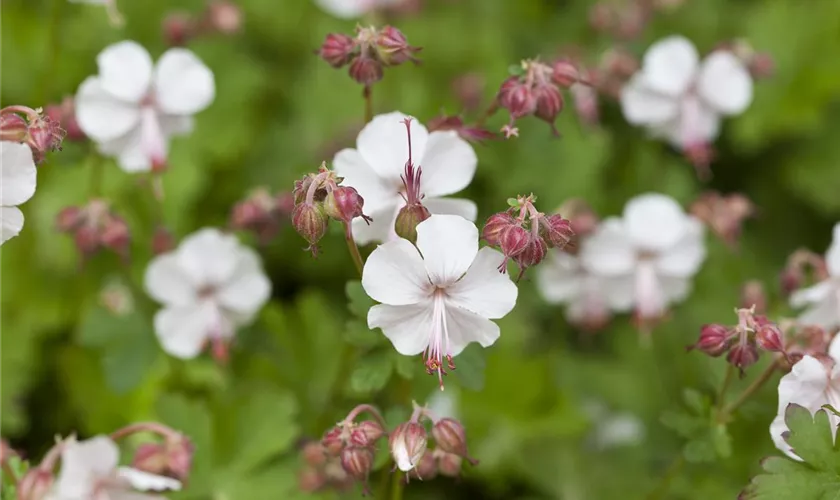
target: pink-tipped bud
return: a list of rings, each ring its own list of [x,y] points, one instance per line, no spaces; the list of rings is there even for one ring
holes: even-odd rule
[[[340,457],[342,467],[350,476],[359,481],[366,481],[367,478],[372,468],[374,459],[374,455],[371,449],[367,447],[348,446],[342,450]]]
[[[482,238],[491,246],[500,246],[503,233],[510,227],[517,224],[513,216],[506,212],[501,212],[491,215],[486,221],[482,231]]]
[[[25,142],[28,135],[28,124],[24,118],[14,113],[8,113],[0,116],[0,137],[3,141],[20,142]]]
[[[420,424],[416,422],[406,422],[398,426],[390,435],[389,442],[390,450],[392,457],[398,468],[404,472],[410,471],[419,464],[426,450],[427,444],[427,434],[425,428]]]
[[[352,443],[358,446],[372,446],[381,438],[385,435],[385,431],[381,425],[376,420],[366,420],[357,424],[349,436]]]
[[[139,446],[133,458],[132,467],[152,474],[170,476],[181,481],[186,481],[190,473],[194,448],[190,440],[181,435],[168,438],[164,444],[146,443]]]
[[[432,480],[437,474],[437,462],[432,451],[427,449],[417,466],[408,473],[409,477],[422,480]]]
[[[397,235],[413,243],[416,242],[417,236],[416,228],[418,224],[429,218],[431,215],[428,209],[420,203],[417,203],[403,206],[398,213],[395,223],[395,231]]]
[[[543,260],[547,252],[547,246],[544,240],[539,237],[529,237],[529,241],[524,250],[513,257],[513,260],[516,262],[520,269],[520,278],[527,268],[537,265]]]
[[[562,110],[564,106],[564,99],[558,87],[549,84],[535,86],[533,94],[536,100],[536,105],[535,116],[540,119],[552,125],[552,130],[555,134],[559,133],[554,129],[553,124],[557,116]]]
[[[353,187],[339,186],[329,192],[324,202],[324,208],[325,212],[328,216],[340,221],[347,223],[351,222],[355,217],[362,217],[368,224],[371,219],[363,214],[364,200]]]
[[[177,12],[167,15],[163,21],[163,34],[165,42],[170,46],[183,46],[195,35],[196,29],[195,23],[188,13]]]
[[[368,86],[382,79],[383,75],[383,67],[382,62],[367,55],[363,54],[354,58],[350,64],[349,73],[352,78],[359,83]]]
[[[328,455],[334,456],[338,456],[345,445],[345,444],[341,427],[336,426],[326,432],[321,441],[321,444]]]
[[[442,418],[435,423],[432,429],[432,435],[439,449],[466,459],[472,464],[475,465],[479,462],[469,457],[466,442],[465,430],[462,424],[457,420],[450,418]]]
[[[776,64],[773,57],[770,54],[762,52],[756,52],[749,61],[748,68],[753,77],[759,79],[772,77],[776,71]]]
[[[552,81],[561,87],[565,88],[569,88],[580,80],[580,75],[575,65],[567,60],[558,60],[552,64]]]
[[[512,119],[520,118],[535,113],[537,106],[537,100],[530,86],[521,80],[516,76],[512,76],[503,82],[498,95],[498,104],[508,110]]]
[[[795,291],[802,287],[804,280],[803,273],[798,269],[789,267],[789,268],[783,270],[779,277],[780,287],[783,295],[788,296]]]
[[[151,247],[153,255],[158,255],[169,252],[175,248],[175,239],[171,232],[164,226],[160,225],[156,227],[152,237]]]
[[[404,34],[398,29],[391,26],[386,26],[379,31],[376,41],[376,45],[380,58],[386,65],[391,66],[398,65],[410,60],[415,61],[414,53],[420,51],[420,48],[410,46]]]
[[[162,444],[154,443],[143,443],[137,449],[132,460],[132,467],[139,470],[153,474],[160,475],[164,474],[167,468],[168,461],[166,449]]]
[[[719,324],[707,324],[702,326],[700,336],[697,342],[688,348],[690,350],[696,349],[712,357],[717,357],[723,354],[729,347],[732,334],[731,329]]]
[[[75,231],[84,221],[84,215],[82,211],[79,207],[69,206],[71,207],[66,207],[61,210],[56,217],[56,227],[58,231],[67,233]]]
[[[438,461],[438,472],[443,476],[455,478],[460,476],[462,463],[462,457],[451,453],[441,452]]]
[[[785,348],[782,334],[777,325],[768,322],[760,326],[757,330],[755,336],[756,343],[761,349],[772,352],[784,352]]]
[[[506,257],[513,257],[525,251],[530,242],[531,237],[529,231],[518,225],[509,225],[501,234],[499,240],[499,245],[501,250]]]
[[[115,216],[110,216],[106,221],[101,231],[100,238],[101,244],[106,248],[110,249],[122,256],[127,256],[131,239],[129,228],[122,218]]]
[[[231,35],[240,31],[242,23],[242,13],[240,7],[235,3],[229,0],[214,0],[208,5],[207,18],[212,29],[219,33],[226,35]]]
[[[550,247],[555,248],[563,248],[570,242],[575,233],[572,229],[571,222],[558,214],[546,216],[540,218],[540,233]]]
[[[29,470],[18,483],[16,489],[18,500],[45,500],[52,497],[51,492],[54,480],[52,472],[48,470],[44,470],[39,467],[36,467]]]
[[[79,126],[76,118],[74,98],[69,96],[64,98],[60,104],[53,104],[46,107],[45,113],[51,121],[58,124],[66,132],[65,139],[72,142],[78,142],[86,140],[86,136]]]
[[[350,37],[345,34],[328,34],[318,52],[319,56],[334,68],[339,68],[349,63],[353,56],[356,49],[355,41]]]
[[[29,123],[29,128],[27,142],[31,149],[36,163],[41,163],[49,152],[60,150],[65,133],[58,122],[55,122],[44,116],[40,117]]]
[[[727,361],[732,365],[739,369],[743,374],[743,370],[758,361],[759,353],[754,343],[737,343],[730,351],[727,357]]]
[[[314,441],[306,444],[301,451],[301,455],[305,463],[311,466],[316,467],[322,466],[327,460],[327,455],[324,447],[320,442]]]
[[[615,14],[613,8],[609,5],[599,1],[590,8],[588,17],[590,27],[597,32],[604,32],[611,29],[615,24]]]
[[[310,249],[315,256],[317,252],[316,248],[317,244],[326,233],[329,220],[321,203],[301,203],[292,211],[292,223],[295,229],[310,245]]]

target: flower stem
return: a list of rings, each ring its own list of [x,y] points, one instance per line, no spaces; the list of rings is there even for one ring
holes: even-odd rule
[[[734,377],[735,369],[733,365],[727,363],[727,369],[724,380],[721,386],[717,396],[716,403],[716,407],[719,409],[723,407],[725,399],[725,395],[729,388]]]
[[[647,496],[647,500],[658,500],[664,498],[670,486],[670,484],[673,479],[681,470],[685,462],[684,456],[680,451],[680,454],[676,456],[669,466],[655,490]]]
[[[736,400],[725,407],[722,412],[722,417],[727,417],[730,415],[746,401],[766,383],[776,371],[777,363],[774,361],[740,394]]]
[[[358,273],[361,278],[363,271],[364,263],[353,236],[352,231],[351,224],[347,222],[344,223],[345,229],[345,239],[347,243],[348,249]]]
[[[401,472],[397,471],[393,474],[391,492],[391,500],[402,500],[403,492],[404,481]]]
[[[363,96],[365,100],[365,123],[369,123],[373,117],[372,85],[366,85],[363,92]]]
[[[6,475],[13,485],[17,485],[19,479],[15,470],[11,466],[7,460],[2,460],[2,470],[5,476]]]

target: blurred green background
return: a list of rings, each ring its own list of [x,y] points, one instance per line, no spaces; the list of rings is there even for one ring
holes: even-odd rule
[[[568,106],[557,122],[563,138],[552,138],[544,122],[522,120],[520,138],[476,147],[480,167],[465,195],[479,203],[479,220],[504,208],[507,197],[534,191],[544,211],[573,196],[585,198],[602,215],[618,214],[628,197],[659,190],[687,204],[705,189],[744,192],[759,206],[758,219],[748,222],[737,253],[709,236],[709,255],[689,300],[653,332],[652,346],[644,347],[628,318],[621,317],[597,337],[583,334],[566,324],[562,308],[545,305],[536,292],[533,272],[521,282],[517,308],[501,321],[501,341],[471,361],[487,368],[450,380],[478,467],[465,466],[463,480],[414,481],[405,491],[405,498],[570,499],[645,498],[671,470],[670,490],[659,498],[734,498],[773,448],[767,429],[777,409],[774,382],[743,408],[729,427],[696,437],[689,414],[715,393],[725,370],[724,362],[684,351],[704,322],[733,322],[741,284],[748,279],[763,280],[771,294],[772,315],[793,314],[779,301],[776,279],[788,253],[804,245],[822,254],[840,214],[840,2],[784,0],[689,0],[671,12],[658,14],[640,38],[625,45],[639,57],[654,40],[669,34],[684,34],[704,53],[723,40],[741,37],[776,59],[776,76],[756,84],[754,103],[742,116],[726,121],[711,182],[703,184],[680,155],[626,124],[614,102],[602,102],[602,127],[586,130]],[[35,458],[51,445],[54,435],[106,433],[135,420],[160,420],[187,433],[197,446],[190,489],[171,498],[288,499],[307,497],[297,489],[297,445],[306,437],[316,437],[359,402],[374,402],[392,418],[406,417],[411,397],[423,403],[437,386],[418,360],[400,361],[348,311],[345,284],[356,275],[340,234],[327,235],[317,261],[302,250],[304,243],[289,226],[260,251],[274,286],[273,299],[253,326],[240,332],[229,367],[220,367],[207,355],[187,363],[165,356],[150,328],[155,305],[142,293],[142,274],[149,260],[154,207],[142,183],[107,161],[103,192],[131,227],[133,242],[130,266],[102,253],[81,267],[71,238],[55,232],[54,218],[61,208],[88,200],[91,163],[97,161],[90,144],[68,144],[40,168],[36,196],[22,207],[27,219],[22,234],[2,247],[2,435]],[[163,208],[166,225],[179,238],[203,226],[225,226],[231,206],[256,185],[284,191],[341,147],[352,146],[363,115],[362,87],[312,54],[328,32],[351,33],[356,21],[335,19],[308,0],[240,0],[244,23],[240,34],[199,38],[188,44],[216,74],[217,100],[198,117],[193,135],[173,140]],[[576,45],[594,61],[613,42],[588,28],[590,2],[579,0],[427,0],[418,14],[390,19],[422,52],[423,64],[390,69],[374,90],[375,113],[399,110],[425,121],[443,110],[460,112],[451,82],[463,73],[478,72],[486,78],[485,106],[513,64],[526,57],[558,55],[561,47]],[[128,38],[144,44],[156,59],[165,49],[160,21],[173,10],[200,13],[204,1],[117,0],[127,25],[111,28],[102,8],[56,0],[2,0],[2,105],[42,106],[73,94],[83,79],[96,72],[95,55],[107,45]],[[608,448],[597,446],[599,423],[587,410],[593,404],[641,418],[646,432],[638,443]],[[103,287],[117,282],[134,293],[134,312],[116,317],[99,304]],[[353,373],[337,373],[349,334],[357,344],[377,346],[351,350]],[[684,466],[669,470],[687,443]],[[505,123],[501,113],[489,122],[494,129]],[[387,470],[372,476],[375,489]],[[754,377],[767,359],[749,370]]]

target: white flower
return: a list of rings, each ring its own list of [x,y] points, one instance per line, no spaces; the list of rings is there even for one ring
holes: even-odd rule
[[[156,257],[150,264],[145,273],[145,286],[150,296],[165,305],[154,317],[155,330],[164,350],[175,357],[192,358],[198,355],[208,339],[218,347],[226,344],[233,336],[237,327],[250,323],[255,315],[269,298],[271,286],[261,267],[260,258],[254,251],[241,245],[235,236],[226,235],[214,228],[205,228],[186,238],[176,250]]]
[[[323,10],[336,17],[344,19],[348,19],[360,17],[368,12],[379,8],[395,6],[406,0],[316,0],[316,2]]]
[[[17,206],[29,200],[35,192],[37,171],[31,149],[25,144],[7,141],[1,141],[0,146],[0,245],[19,234],[23,226],[24,220],[23,214]]]
[[[615,311],[624,310],[622,306],[632,304],[640,318],[651,319],[661,317],[669,304],[684,300],[690,292],[690,279],[699,269],[706,255],[703,238],[703,226],[697,218],[686,214],[676,201],[662,194],[650,193],[635,197],[626,204],[622,218],[608,218],[601,223],[592,235],[581,243],[580,257],[583,267],[589,272],[604,278],[610,278],[609,291]]]
[[[508,275],[497,272],[504,258],[501,253],[488,247],[478,250],[478,230],[474,224],[461,217],[452,215],[433,215],[417,226],[417,247],[404,239],[397,239],[379,246],[369,257],[364,268],[362,284],[367,294],[382,304],[370,308],[368,315],[369,328],[381,328],[400,354],[411,356],[425,351],[426,366],[429,373],[438,372],[441,383],[446,366],[452,366],[451,358],[458,355],[471,342],[477,342],[484,347],[492,345],[500,335],[499,327],[489,319],[502,318],[514,307],[518,292]]]
[[[792,367],[791,371],[780,379],[778,390],[779,400],[777,417],[772,422],[770,428],[770,434],[777,448],[792,458],[801,461],[782,436],[788,429],[784,419],[786,410],[789,404],[796,404],[804,407],[814,414],[825,404],[829,404],[840,410],[840,336],[835,336],[828,353],[831,359],[827,359],[823,362],[814,357],[806,355]],[[835,435],[840,418],[829,412],[829,417],[833,436]]]
[[[80,86],[75,100],[77,121],[84,133],[96,142],[103,153],[116,156],[122,169],[128,172],[149,171],[154,165],[163,166],[166,160],[170,136],[191,132],[193,124],[192,115],[206,108],[214,100],[215,88],[213,73],[191,51],[181,48],[173,48],[164,53],[154,67],[148,52],[136,42],[124,41],[105,48],[97,57],[99,75],[87,78]]]
[[[793,293],[790,298],[791,306],[797,308],[809,306],[807,310],[799,316],[798,321],[804,324],[820,326],[828,330],[832,330],[840,326],[840,222],[833,227],[833,240],[825,255],[826,267],[829,277],[811,287],[799,290]]]
[[[357,138],[356,149],[345,149],[337,153],[333,161],[333,167],[338,175],[345,178],[344,184],[355,188],[364,199],[366,212],[373,220],[369,226],[360,218],[353,221],[353,233],[358,243],[363,244],[373,241],[381,242],[396,238],[394,227],[396,216],[405,203],[401,195],[405,187],[401,179],[409,155],[408,140],[403,120],[408,117],[398,111],[377,116],[361,130]],[[477,213],[476,205],[471,200],[452,198],[440,198],[462,190],[472,181],[477,165],[477,158],[473,148],[453,131],[436,131],[431,133],[420,123],[412,119],[411,128],[412,163],[422,169],[420,192],[424,195],[423,204],[433,214],[450,214],[459,215],[471,221],[475,220]]]
[[[118,467],[119,453],[117,445],[107,436],[99,436],[80,442],[73,440],[67,441],[61,455],[61,469],[48,500],[76,500],[85,499],[108,500],[152,500],[164,498],[157,495],[138,495],[135,490],[146,491],[180,490],[182,484],[174,479],[147,473],[139,470],[127,467]]]
[[[660,41],[650,47],[644,57],[642,68],[630,80],[621,92],[620,100],[624,116],[630,123],[647,127],[654,135],[667,138],[674,147],[682,149],[708,144],[718,136],[720,116],[741,114],[752,101],[753,83],[748,70],[740,60],[731,52],[720,50],[710,53],[701,64],[696,49],[690,41],[680,36],[671,36]]]

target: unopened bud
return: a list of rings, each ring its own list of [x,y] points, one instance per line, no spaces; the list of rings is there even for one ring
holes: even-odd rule
[[[132,460],[132,467],[139,470],[153,474],[160,475],[164,474],[167,468],[168,459],[165,447],[161,444],[155,443],[143,443],[137,449]]]
[[[363,54],[354,58],[350,64],[349,73],[352,78],[359,83],[368,86],[382,79],[383,75],[383,67],[381,62],[367,55]]]
[[[299,473],[298,478],[298,486],[301,491],[309,493],[314,493],[319,491],[326,485],[327,481],[324,473],[314,468],[307,467],[302,469]]]
[[[306,464],[314,467],[318,467],[324,464],[327,460],[327,455],[324,446],[319,442],[310,442],[305,445],[301,451],[301,455]]]
[[[727,361],[732,365],[739,369],[743,374],[743,370],[758,361],[759,353],[754,343],[737,343],[730,351],[727,357]]]
[[[365,481],[367,478],[372,468],[374,459],[374,455],[369,447],[348,446],[342,450],[340,457],[342,467],[350,476],[359,481]]]
[[[779,328],[774,324],[769,322],[762,325],[756,330],[755,338],[756,344],[762,349],[772,352],[783,352],[785,348],[781,332]]]
[[[128,226],[122,218],[115,216],[111,216],[102,229],[100,237],[101,244],[105,247],[114,251],[121,256],[126,256],[129,250],[130,240],[130,234]]]
[[[547,246],[544,240],[540,237],[529,237],[529,241],[524,250],[513,257],[513,259],[520,268],[520,276],[527,268],[539,264],[545,257],[547,250]]]
[[[310,245],[310,250],[316,255],[316,245],[326,232],[328,224],[328,218],[321,203],[301,203],[292,211],[292,222],[295,229]]]
[[[391,434],[389,441],[391,454],[398,468],[405,472],[409,471],[418,465],[427,448],[427,434],[425,428],[420,424],[416,422],[407,422],[399,425]]]
[[[56,228],[61,232],[72,232],[78,228],[80,224],[82,224],[84,220],[82,211],[79,207],[69,206],[71,207],[66,207],[60,211],[56,217]]]
[[[87,138],[84,132],[80,128],[76,119],[75,106],[73,97],[68,96],[64,98],[60,104],[53,104],[46,107],[45,112],[46,116],[53,122],[58,124],[66,133],[65,140],[76,142],[84,141]]]
[[[438,461],[438,472],[442,475],[448,477],[459,477],[461,472],[462,460],[460,456],[451,453],[441,452]]]
[[[529,85],[521,81],[518,76],[510,76],[501,86],[498,96],[498,101],[501,106],[508,110],[512,119],[520,118],[531,114],[535,112],[537,107],[537,100]]]
[[[519,225],[512,225],[507,227],[501,234],[499,241],[499,245],[501,250],[506,257],[512,257],[524,252],[530,241],[530,232]]]
[[[555,248],[564,248],[576,233],[572,229],[571,222],[558,214],[546,216],[540,218],[540,233],[550,247]]]
[[[713,357],[717,357],[721,355],[729,348],[730,340],[732,333],[729,328],[719,324],[707,324],[702,326],[700,336],[696,344],[689,346],[689,350],[697,349],[706,354]]]
[[[185,482],[189,476],[191,470],[194,453],[194,445],[186,436],[180,435],[179,437],[167,439],[166,445],[168,461],[167,475],[175,478],[180,481]]]
[[[565,60],[557,60],[552,66],[552,81],[561,87],[565,88],[569,88],[579,81],[580,76],[576,66],[569,61]]]
[[[321,444],[326,452],[332,456],[338,456],[345,445],[342,435],[342,429],[339,427],[334,427],[326,432],[321,441]]]
[[[416,228],[418,224],[429,218],[431,214],[426,207],[419,203],[403,206],[398,213],[395,223],[395,231],[398,236],[412,242],[416,242],[417,236]]]
[[[327,215],[339,221],[347,223],[351,222],[355,217],[362,217],[365,221],[369,223],[370,218],[363,214],[364,200],[353,187],[339,186],[329,192],[324,202],[324,210]]]
[[[500,246],[503,233],[510,227],[516,225],[516,221],[513,216],[506,212],[502,212],[491,215],[486,221],[482,231],[482,238],[491,246]]]
[[[167,44],[171,46],[183,46],[195,35],[195,26],[190,14],[178,12],[170,14],[163,20],[163,29],[164,39]]]
[[[602,2],[598,2],[590,8],[589,17],[588,17],[590,26],[594,31],[603,32],[609,30],[614,26],[615,22],[614,18],[615,16],[613,9],[610,5]]]
[[[437,474],[437,462],[432,451],[427,449],[417,466],[408,473],[410,477],[422,480],[432,480]]]
[[[372,446],[381,438],[386,434],[381,424],[373,420],[365,420],[355,425],[355,427],[351,433],[350,438],[351,442],[358,446]]]
[[[52,497],[51,492],[54,479],[51,471],[41,469],[39,466],[29,470],[18,483],[16,488],[18,500],[45,500]]]
[[[467,448],[465,432],[463,425],[457,420],[450,418],[442,418],[435,423],[432,429],[432,435],[438,447],[445,452],[453,454],[466,459],[473,465],[477,464],[477,461],[469,457]]]
[[[242,12],[237,4],[229,0],[214,0],[209,4],[207,13],[210,26],[217,32],[222,34],[229,35],[237,33],[241,29],[242,19]]]
[[[376,43],[377,48],[380,57],[385,64],[390,66],[401,64],[409,60],[416,60],[413,54],[421,49],[419,48],[410,46],[404,34],[398,29],[391,26],[386,26],[379,31]]]
[[[58,122],[54,122],[47,117],[40,117],[29,123],[28,137],[26,142],[31,148],[36,163],[40,163],[45,157],[47,153],[58,150],[61,150],[61,146],[65,133]]]
[[[319,56],[334,68],[339,68],[350,62],[356,48],[356,44],[352,38],[346,35],[333,33],[328,35],[318,51]]]
[[[533,93],[536,100],[536,105],[535,116],[540,119],[550,124],[553,124],[557,116],[562,110],[564,106],[564,99],[558,87],[549,84],[535,86]],[[553,132],[557,134],[556,129],[552,128]]]
[[[8,113],[0,116],[0,137],[3,141],[20,142],[25,142],[28,135],[28,124],[24,118],[14,113]]]

